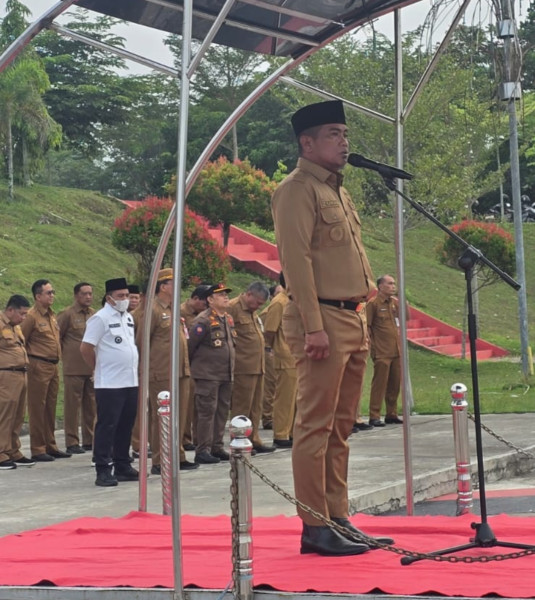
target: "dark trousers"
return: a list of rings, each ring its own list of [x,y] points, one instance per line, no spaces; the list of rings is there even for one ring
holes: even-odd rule
[[[97,408],[97,420],[94,435],[93,452],[97,473],[108,469],[112,461],[117,471],[126,470],[130,464],[129,457],[129,451],[131,435],[137,412],[138,387],[129,387],[116,389],[106,388],[95,389],[95,393]]]

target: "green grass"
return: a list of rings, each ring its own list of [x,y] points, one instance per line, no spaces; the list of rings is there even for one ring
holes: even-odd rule
[[[24,294],[31,300],[31,285],[37,278],[49,278],[58,292],[54,308],[58,311],[71,303],[73,285],[82,279],[91,282],[95,289],[95,308],[99,305],[106,279],[136,273],[135,258],[113,248],[111,244],[111,228],[114,220],[124,208],[117,201],[84,190],[36,186],[29,188],[17,188],[15,202],[8,203],[5,182],[0,188],[0,307],[12,293]],[[444,234],[430,224],[407,232],[405,243],[406,271],[406,293],[411,304],[455,326],[462,326],[465,285],[463,273],[440,264],[436,258],[435,247]],[[448,413],[450,409],[450,388],[453,383],[462,382],[471,390],[470,363],[411,348],[409,353],[410,373],[415,403],[414,410],[419,413]],[[479,362],[480,399],[483,412],[531,412],[535,410],[535,393],[529,385],[535,383],[533,376],[526,386],[522,378],[518,356],[515,361]],[[517,294],[502,282],[481,290],[479,301],[480,337],[506,347],[514,355],[520,351]],[[375,274],[396,273],[393,223],[387,219],[367,222],[364,218],[363,238]],[[531,258],[535,253],[535,224],[525,224],[524,234],[528,302],[535,293],[535,265]],[[227,283],[233,290],[232,296],[239,295],[252,281],[263,279],[236,267],[229,275]],[[367,414],[370,381],[373,369],[370,361],[366,377],[362,405],[363,413]],[[273,233],[265,234],[256,227],[251,227],[253,234],[272,240]],[[530,323],[535,319],[535,305],[528,303]],[[62,396],[60,392],[58,419],[63,415]],[[189,289],[182,292],[182,299],[189,297]],[[51,222],[41,224],[44,216]]]

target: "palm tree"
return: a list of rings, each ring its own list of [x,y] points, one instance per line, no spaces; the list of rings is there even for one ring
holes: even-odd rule
[[[52,145],[57,145],[61,137],[61,131],[58,124],[53,121],[49,115],[43,100],[43,95],[50,85],[48,77],[39,60],[28,58],[21,58],[4,70],[0,75],[0,136],[4,142],[7,159],[8,183],[8,199],[13,201],[14,171],[14,150],[17,144],[26,144],[26,148],[34,146],[41,148]],[[28,163],[23,165],[23,171],[29,173]],[[28,161],[28,152],[23,152],[24,160]]]

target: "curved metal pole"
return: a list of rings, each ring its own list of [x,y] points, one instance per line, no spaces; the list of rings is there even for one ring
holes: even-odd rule
[[[7,48],[0,56],[0,72],[13,61],[29,42],[33,39],[44,29],[58,16],[66,10],[78,0],[62,0],[56,4],[47,11],[39,18],[27,27],[27,29],[15,40]]]
[[[403,199],[397,195],[395,200],[396,204],[395,219],[395,237],[397,272],[399,305],[400,351],[400,358],[402,374],[402,384],[401,388],[403,415],[403,434],[406,492],[407,515],[412,517],[414,509],[412,450],[411,439],[410,414],[413,403],[410,382],[407,336],[407,308],[405,291],[404,224]],[[396,164],[399,168],[403,167],[404,132],[403,127],[403,75],[402,50],[401,14],[398,9],[394,11],[395,31],[395,63],[396,85]],[[396,186],[398,190],[403,191],[403,180],[397,179]]]
[[[171,509],[173,541],[173,563],[175,598],[182,598],[183,590],[182,553],[180,495],[179,452],[181,441],[179,437],[179,410],[180,350],[179,330],[180,326],[180,296],[182,276],[183,220],[185,204],[186,168],[190,90],[190,78],[187,67],[191,61],[192,24],[193,18],[193,0],[185,0],[183,16],[181,62],[182,62],[178,143],[177,179],[175,211],[174,279],[172,313],[171,384],[171,400],[170,459],[172,491],[172,504]]]

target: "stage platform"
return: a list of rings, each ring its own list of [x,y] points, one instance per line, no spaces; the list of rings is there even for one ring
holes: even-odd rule
[[[121,592],[110,588],[134,588],[142,599],[165,598],[163,590],[173,586],[171,518],[161,515],[133,512],[122,518],[83,518],[0,539],[0,597],[4,600],[18,598],[83,600],[120,597]],[[358,556],[334,558],[299,554],[300,520],[296,517],[255,517],[253,525],[253,566],[255,590],[300,596],[304,594],[318,596],[346,595],[367,597],[371,595],[414,596],[482,597],[492,595],[509,598],[535,598],[535,555],[496,562],[450,563],[425,560],[409,566],[402,566],[398,554],[379,549]],[[185,515],[182,519],[183,577],[188,596],[193,600],[220,594],[231,582],[231,532],[229,516],[199,517]],[[422,552],[468,543],[474,515],[458,517],[389,517],[358,515],[352,518],[353,523],[372,535],[391,535],[396,541],[396,547]],[[535,519],[498,515],[488,521],[498,540],[531,544],[535,544]],[[509,548],[492,547],[457,553],[459,557],[477,557],[516,552]]]
[[[116,488],[96,488],[89,454],[1,473],[2,507],[0,514],[0,600],[145,600],[173,598],[169,517],[162,517],[160,477],[148,477],[148,513],[136,513],[138,489],[136,483],[122,483]],[[254,527],[253,536],[255,600],[270,600],[276,596],[290,599],[351,597],[376,598],[431,598],[444,593],[472,599],[488,593],[510,598],[535,597],[534,558],[530,557],[485,564],[440,564],[429,561],[402,567],[398,556],[379,549],[362,556],[338,559],[299,554],[299,522],[294,516],[294,507],[252,474]],[[439,516],[405,516],[403,428],[397,425],[355,434],[349,440],[351,451],[349,481],[354,523],[372,533],[393,535],[398,546],[423,552],[467,542],[472,533],[470,523],[480,518],[476,516],[455,517],[455,501],[450,501]],[[183,515],[185,600],[218,600],[230,581],[230,483],[228,465],[220,464],[184,473],[181,479],[181,511]],[[451,416],[418,415],[411,417],[415,496],[418,501],[437,497],[455,490]],[[532,471],[534,460],[513,451],[487,433],[483,433],[485,468],[489,482]],[[532,415],[484,415],[484,423],[508,440],[533,452]],[[498,538],[535,544],[535,522],[528,516],[495,516],[491,511],[490,523]],[[273,454],[254,457],[253,464],[291,494],[291,450],[278,450]],[[98,545],[103,539],[111,543],[111,556],[126,573],[126,579],[84,579],[88,574],[93,578],[110,559]],[[57,566],[65,567],[68,578],[55,579]],[[367,513],[384,513],[392,508],[398,511],[395,516],[379,516]],[[444,577],[449,587],[436,591],[440,578]],[[131,525],[134,532],[133,550],[128,550]],[[460,578],[465,576],[474,583],[460,587]],[[505,553],[506,549],[492,548],[483,553]],[[93,547],[95,532],[106,532]],[[264,442],[269,443],[271,432],[261,431]],[[86,552],[98,560],[96,565],[88,561]],[[473,426],[469,429],[474,456]],[[57,440],[63,442],[63,432],[57,432]],[[125,529],[125,538],[120,537],[117,530]],[[529,512],[529,502],[520,512]],[[295,585],[296,574],[302,582]]]

